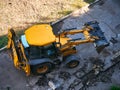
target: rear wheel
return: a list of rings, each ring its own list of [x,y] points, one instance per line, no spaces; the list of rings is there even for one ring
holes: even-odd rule
[[[32,67],[32,70],[33,74],[38,75],[45,74],[51,71],[52,69],[52,64],[50,63],[42,63],[44,64],[39,64]]]

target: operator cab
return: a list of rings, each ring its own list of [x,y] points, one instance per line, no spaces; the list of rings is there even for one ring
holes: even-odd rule
[[[54,34],[53,34],[51,26],[47,24],[43,24],[39,25],[35,25],[31,27],[25,31],[25,35],[22,35],[21,37],[21,41],[24,47],[25,52],[26,56],[29,60],[37,59],[46,58],[54,58],[58,56],[58,51],[59,51],[56,46],[55,42],[55,38],[56,39]]]
[[[58,53],[58,51],[55,44],[56,43],[52,43],[48,45],[42,46],[29,45],[27,42],[25,35],[22,35],[21,37],[21,41],[24,47],[24,50],[27,58],[30,60],[37,59],[46,58],[50,57],[48,58],[53,58],[57,57]]]

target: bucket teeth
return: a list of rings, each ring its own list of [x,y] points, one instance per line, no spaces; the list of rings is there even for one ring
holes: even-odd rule
[[[102,31],[98,24],[100,24],[96,21],[93,21],[85,23],[85,26],[91,26],[92,29],[94,29],[89,32],[91,35],[91,36],[95,36],[99,38],[100,39],[96,39],[94,43],[97,51],[99,53],[106,47],[110,44],[108,42],[104,35],[104,31],[103,33]]]

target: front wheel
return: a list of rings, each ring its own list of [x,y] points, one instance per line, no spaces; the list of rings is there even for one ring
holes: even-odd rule
[[[74,68],[78,66],[79,64],[79,59],[73,55],[69,56],[68,56],[65,61],[65,63],[66,67],[70,68]]]
[[[78,66],[79,65],[79,61],[74,60],[76,61],[72,61],[68,63],[67,62],[67,67],[70,68],[74,68]]]

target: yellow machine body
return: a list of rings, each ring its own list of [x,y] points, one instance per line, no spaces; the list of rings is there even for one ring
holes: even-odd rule
[[[33,75],[34,73],[38,75],[39,74],[44,74],[49,72],[49,69],[53,68],[54,65],[59,62],[64,62],[64,60],[67,66],[68,64],[68,67],[75,67],[78,65],[79,61],[80,60],[75,60],[72,55],[76,53],[77,52],[75,48],[75,46],[80,44],[92,42],[92,43],[96,42],[98,46],[99,44],[100,35],[96,34],[93,32],[95,29],[89,25],[86,26],[80,30],[72,30],[62,31],[58,34],[60,35],[54,35],[53,32],[52,27],[48,24],[37,24],[39,25],[34,25],[26,30],[24,36],[25,34],[24,40],[26,44],[27,42],[27,47],[24,46],[24,42],[21,41],[21,39],[18,39],[16,34],[15,33],[13,29],[8,30],[8,48],[10,48],[11,52],[11,54],[14,64],[15,67],[24,71],[25,71],[26,75],[30,75],[32,71]],[[84,35],[84,39],[72,39],[68,37],[67,36],[67,35],[71,35],[78,34],[78,33],[82,33]],[[38,54],[39,58],[33,60],[33,57],[32,60],[30,56],[32,55],[34,56]],[[37,50],[36,51],[36,52],[33,51]],[[35,55],[33,55],[34,53]],[[92,35],[93,34],[95,35]],[[69,57],[70,56],[72,57]],[[71,59],[73,60],[70,60]]]
[[[51,26],[47,24],[43,24],[39,25],[35,25],[29,28],[25,31],[25,35],[28,42],[28,44],[38,46],[42,46],[47,45],[51,43],[55,42],[55,35],[53,34]]]
[[[17,69],[21,69],[24,70],[27,76],[30,75],[30,64],[29,66],[28,61],[25,55],[24,50],[22,43],[18,42],[17,41],[18,44],[17,49],[15,45],[14,39],[16,39],[15,36],[15,34],[13,30],[11,29],[9,29],[8,32],[8,43],[7,48],[10,48],[11,54],[11,56],[13,60],[14,65]],[[24,61],[21,61],[18,59],[22,58],[20,59],[24,58]],[[20,50],[15,50],[18,49]],[[19,58],[18,56],[19,53]]]

